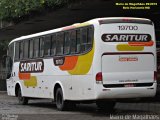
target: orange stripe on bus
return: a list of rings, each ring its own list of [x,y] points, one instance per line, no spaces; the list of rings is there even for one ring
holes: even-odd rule
[[[148,42],[129,42],[127,43],[131,46],[153,46],[154,42],[152,40]]]
[[[65,60],[63,65],[62,65],[58,67],[62,70],[70,70],[74,69],[75,65],[76,66],[78,58],[78,56],[67,56],[66,58],[65,56]]]
[[[29,80],[31,76],[31,74],[29,73],[22,73],[19,72],[18,76],[19,74],[19,79],[22,80]]]

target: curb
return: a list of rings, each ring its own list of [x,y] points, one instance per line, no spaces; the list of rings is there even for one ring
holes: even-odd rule
[[[8,92],[6,91],[0,91],[0,94],[6,94]]]

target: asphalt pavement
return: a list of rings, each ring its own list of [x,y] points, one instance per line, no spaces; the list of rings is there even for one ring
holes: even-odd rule
[[[55,105],[51,100],[47,99],[30,100],[28,105],[19,105],[16,97],[12,97],[7,95],[6,92],[0,92],[0,120],[84,120],[134,120],[160,120],[160,104],[158,100],[157,101],[139,102],[138,103],[134,102],[129,102],[117,103],[115,107],[114,111],[109,113],[98,110],[95,104],[78,104],[76,108],[74,110],[68,111],[59,111],[57,110]]]

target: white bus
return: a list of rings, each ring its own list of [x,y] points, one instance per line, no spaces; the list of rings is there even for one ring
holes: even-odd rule
[[[128,18],[116,17],[114,18],[98,18],[82,23],[74,24],[70,26],[60,28],[17,38],[10,42],[8,51],[7,62],[8,73],[7,80],[7,89],[8,95],[17,96],[20,104],[27,104],[30,98],[47,98],[55,100],[56,105],[58,110],[64,110],[74,105],[78,102],[95,102],[99,108],[105,110],[112,109],[118,99],[134,98],[153,97],[156,92],[156,46],[154,28],[153,22],[147,19],[139,18]]]

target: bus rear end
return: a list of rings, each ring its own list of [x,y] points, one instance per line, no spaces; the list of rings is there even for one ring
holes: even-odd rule
[[[97,99],[102,99],[111,98],[115,99],[122,98],[132,98],[151,97],[155,96],[157,83],[156,82],[156,44],[155,39],[154,26],[152,22],[147,19],[133,18],[113,18],[111,19],[103,19],[99,20],[101,41],[101,72],[98,72],[96,75],[97,84],[101,84],[101,86],[97,95]]]

